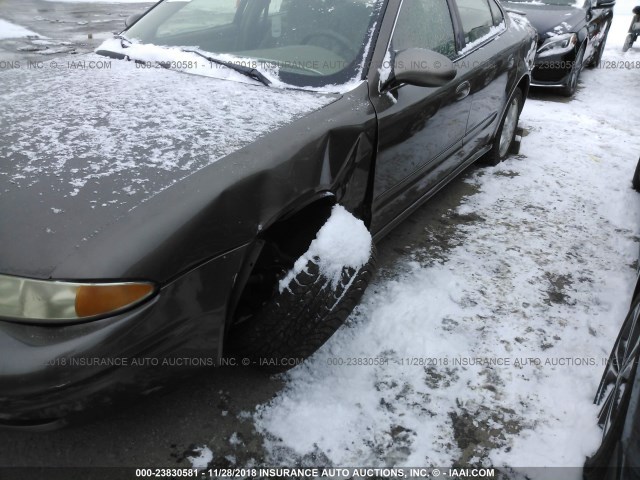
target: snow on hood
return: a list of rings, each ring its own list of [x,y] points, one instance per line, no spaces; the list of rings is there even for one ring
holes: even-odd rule
[[[41,191],[44,183],[60,197],[74,197],[81,192],[94,208],[118,204],[131,208],[177,182],[254,141],[259,137],[332,102],[336,98],[307,92],[282,90],[183,74],[158,68],[144,69],[128,61],[110,60],[94,54],[88,56],[57,59],[58,69],[28,70],[8,70],[0,74],[1,94],[0,197],[11,191],[37,185]]]
[[[513,11],[507,11],[512,24],[515,29],[520,30],[532,29],[535,30],[533,26],[529,21],[524,13],[520,13]]]
[[[317,262],[321,274],[332,281],[334,285],[339,282],[343,269],[346,267],[358,270],[366,264],[371,256],[372,238],[370,233],[362,221],[356,218],[341,205],[335,205],[332,210],[331,216],[319,231],[306,253],[299,258],[287,276],[280,281],[279,287],[281,292],[286,288],[297,275],[305,269],[309,261]]]
[[[575,32],[579,29],[578,26],[585,22],[586,17],[586,13],[584,9],[573,6],[561,6],[531,3],[517,2],[506,2],[507,8],[512,8],[525,14],[530,23],[535,27],[538,32],[541,39],[565,33]]]
[[[175,47],[168,47],[151,44],[133,43],[123,45],[119,38],[111,38],[104,41],[95,51],[101,53],[106,51],[124,55],[130,59],[151,64],[163,62],[168,62],[173,69],[192,74],[215,78],[232,80],[237,82],[261,85],[261,82],[221,65],[213,64],[195,53]],[[215,55],[218,59],[232,63],[237,62],[245,62],[249,60],[229,55]],[[266,75],[271,82],[279,85],[279,81],[274,78],[277,74],[277,68],[270,72],[256,68]]]

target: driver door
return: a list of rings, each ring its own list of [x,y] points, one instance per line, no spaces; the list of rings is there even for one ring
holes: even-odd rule
[[[375,174],[372,231],[376,233],[386,226],[446,178],[450,170],[446,160],[451,158],[462,146],[471,107],[470,82],[463,69],[454,79],[444,86],[435,88],[414,86],[405,84],[373,93],[371,98],[378,116],[378,149]],[[442,54],[453,60],[458,56],[452,17],[447,0],[405,0],[402,4],[391,41],[391,50],[395,52],[414,47],[429,49]]]

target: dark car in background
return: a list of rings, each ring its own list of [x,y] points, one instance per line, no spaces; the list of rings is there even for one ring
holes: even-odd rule
[[[601,407],[597,422],[603,431],[602,443],[598,449],[585,463],[584,476],[585,480],[640,480],[640,370],[638,366],[640,359],[640,268],[629,312],[621,328],[612,350],[595,397],[594,403]],[[631,184],[635,190],[640,192],[640,160],[639,158]]]
[[[584,67],[595,67],[600,63],[611,24],[615,0],[507,0],[504,4],[506,8],[521,11],[538,31],[538,44],[535,67],[532,73],[532,86],[558,89],[564,95],[571,96],[575,93],[580,73]]]
[[[19,70],[0,72],[3,108],[0,147],[0,424],[18,428],[60,424],[62,419],[111,402],[129,391],[149,393],[175,367],[194,367],[236,359],[282,371],[314,352],[335,332],[357,303],[374,271],[375,249],[369,247],[361,264],[344,266],[332,277],[322,265],[334,258],[306,257],[324,224],[341,207],[377,241],[478,158],[494,164],[506,158],[528,90],[536,35],[525,19],[509,16],[495,0],[263,0],[159,2],[120,35],[105,42],[95,54],[73,62],[111,62],[110,68],[36,72]],[[344,251],[352,247],[353,237],[340,235]]]
[[[628,314],[616,340],[595,398],[595,403],[601,406],[598,423],[603,430],[603,440],[597,452],[586,461],[584,475],[587,480],[607,479],[634,480],[640,479],[640,370],[638,364],[640,357],[640,282],[639,282]]]

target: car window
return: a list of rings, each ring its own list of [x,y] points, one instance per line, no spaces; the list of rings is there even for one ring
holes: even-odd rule
[[[487,0],[457,0],[458,9],[460,14],[462,24],[466,43],[469,44],[488,34],[491,28],[494,24],[493,16]]]
[[[446,0],[404,0],[397,21],[392,42],[392,48],[397,51],[415,47],[433,50],[452,59],[456,57],[455,37],[449,8]]]
[[[230,54],[234,57],[247,58],[277,72],[278,77],[284,82],[299,86],[338,85],[361,75],[364,55],[368,53],[369,42],[383,11],[384,0],[166,0],[159,3],[137,22],[125,31],[127,37],[138,42],[170,47],[197,48],[214,56]]]
[[[492,14],[493,18],[493,25],[496,26],[500,24],[504,21],[504,18],[502,12],[498,6],[495,0],[488,0]]]
[[[158,27],[157,36],[160,38],[173,35],[226,25],[230,25],[234,22],[236,13],[239,6],[240,0],[192,0],[188,2],[180,2],[176,0],[174,3],[181,3],[185,5],[178,10],[176,14],[172,16]],[[269,10],[272,14],[280,12],[282,0],[271,0]]]
[[[162,23],[158,28],[157,35],[160,38],[173,35],[210,28],[215,26],[228,25],[233,22],[236,11],[236,2],[233,0],[210,0],[204,1],[200,0],[187,3],[167,22]]]

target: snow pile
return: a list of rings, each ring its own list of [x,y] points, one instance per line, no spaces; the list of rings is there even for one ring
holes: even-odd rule
[[[599,444],[601,432],[596,423],[597,407],[591,404],[607,357],[627,310],[635,278],[633,264],[638,256],[640,196],[629,187],[640,150],[640,140],[635,131],[640,123],[640,98],[635,94],[638,73],[633,69],[598,69],[583,71],[582,87],[570,102],[528,99],[520,122],[529,133],[523,140],[521,154],[494,168],[478,169],[468,180],[478,191],[448,216],[468,220],[458,224],[446,250],[436,244],[413,252],[409,260],[378,278],[351,319],[309,361],[288,373],[286,388],[254,414],[256,428],[264,434],[270,464],[323,462],[338,465],[392,466],[462,465],[503,467],[580,466]],[[622,60],[620,48],[629,19],[615,19],[604,60]],[[531,479],[544,472],[529,472]],[[432,237],[427,225],[424,236]]]
[[[0,40],[4,39],[13,38],[18,38],[34,36],[35,38],[40,36],[36,33],[29,30],[24,27],[14,24],[0,18]]]
[[[186,457],[192,463],[192,468],[197,469],[206,469],[211,461],[213,460],[213,452],[206,446],[195,448],[194,453],[198,453],[198,457]]]
[[[301,271],[306,269],[307,263],[311,261],[318,264],[320,272],[323,276],[331,280],[334,285],[338,283],[342,272],[345,267],[358,270],[366,264],[370,258],[372,245],[372,237],[362,220],[356,218],[341,205],[335,205],[332,209],[331,216],[321,228],[306,253],[299,258],[290,272],[278,283],[281,293]]]

